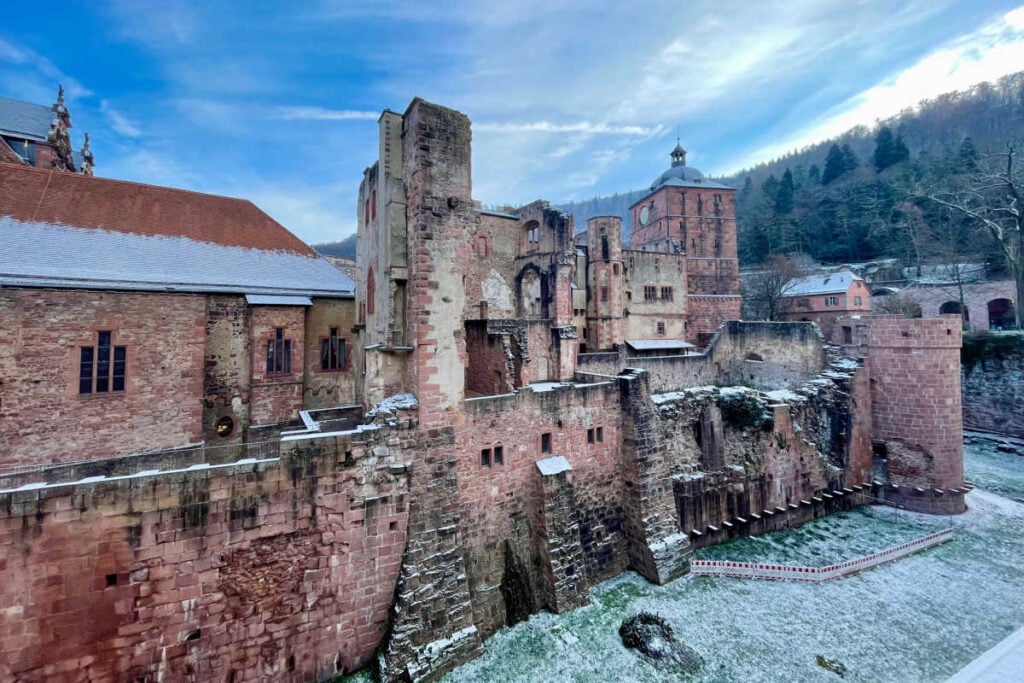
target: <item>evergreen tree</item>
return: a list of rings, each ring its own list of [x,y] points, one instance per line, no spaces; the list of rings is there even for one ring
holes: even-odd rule
[[[872,159],[877,173],[880,172],[891,166],[897,162],[897,157],[896,142],[891,130],[888,126],[882,126],[879,130],[875,137],[876,146]]]
[[[775,210],[777,214],[788,214],[792,212],[794,205],[794,197],[795,187],[791,170],[787,167],[779,184],[775,197],[776,197]]]
[[[977,170],[979,157],[977,150],[974,145],[972,138],[968,136],[963,139],[960,146],[958,156],[959,165],[962,172],[972,172]]]
[[[808,171],[808,183],[812,185],[817,185],[821,184],[821,172],[819,166],[816,164],[812,164]]]
[[[838,144],[833,143],[826,157],[824,170],[821,176],[821,185],[828,185],[843,174],[845,170],[843,153]]]
[[[902,134],[897,134],[895,141],[895,159],[894,163],[898,164],[908,161],[910,157],[910,152],[903,139]]]
[[[855,170],[860,166],[859,160],[849,145],[849,144],[844,143],[841,149],[843,160],[843,172],[847,172]]]

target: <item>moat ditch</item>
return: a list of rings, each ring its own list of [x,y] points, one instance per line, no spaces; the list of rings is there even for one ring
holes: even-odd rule
[[[956,530],[953,542],[848,578],[819,585],[734,579],[686,578],[658,587],[629,572],[591,590],[592,604],[561,616],[541,612],[487,640],[485,654],[444,677],[444,681],[586,681],[631,680],[658,681],[942,681],[1024,623],[1024,568],[1024,541],[1024,456],[998,451],[994,441],[972,438],[965,448],[965,469],[979,487],[967,497],[969,511],[956,517],[928,516],[874,505],[814,520],[796,529],[743,539],[700,550],[697,557],[815,566],[856,558],[950,526]],[[680,640],[699,654],[704,664],[700,674],[688,677],[623,647],[618,631],[623,620],[643,610],[662,616]],[[373,677],[364,672],[344,680],[369,682]]]

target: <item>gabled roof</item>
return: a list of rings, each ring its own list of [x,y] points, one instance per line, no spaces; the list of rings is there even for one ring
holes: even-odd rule
[[[841,293],[847,292],[852,282],[856,280],[864,280],[848,271],[821,275],[813,275],[791,280],[783,289],[781,294],[785,297],[804,296],[820,294]]]
[[[160,291],[215,292],[334,297],[352,297],[354,281],[318,256],[312,249],[248,201],[186,191],[0,163],[0,286],[25,286]]]
[[[8,135],[14,137],[43,141],[47,139],[51,125],[57,115],[47,106],[0,97],[0,135]]]

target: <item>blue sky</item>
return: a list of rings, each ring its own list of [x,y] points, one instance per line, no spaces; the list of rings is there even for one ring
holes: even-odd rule
[[[76,148],[84,131],[91,132],[97,174],[249,198],[308,242],[342,239],[355,230],[355,197],[362,171],[376,156],[376,118],[383,107],[402,111],[414,95],[461,110],[474,121],[474,196],[487,204],[521,204],[540,197],[558,202],[643,188],[666,167],[678,127],[691,164],[709,173],[726,173],[896,112],[922,99],[1024,68],[1024,7],[1019,0],[815,0],[595,2],[591,0],[419,1],[220,2],[216,0],[175,0],[53,3],[6,2],[0,33],[0,96],[51,104],[59,81],[67,87]]]

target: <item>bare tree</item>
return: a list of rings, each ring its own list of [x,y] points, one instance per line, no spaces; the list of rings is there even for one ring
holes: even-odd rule
[[[1024,297],[1024,205],[1021,200],[1024,193],[1024,174],[1017,160],[1015,144],[1009,143],[1006,152],[984,157],[976,172],[970,174],[961,186],[936,192],[915,193],[919,197],[934,202],[968,218],[991,235],[1000,248],[1009,271],[1015,281],[1016,293],[1015,306],[1018,310]],[[1020,316],[1016,313],[1017,327],[1020,328]]]
[[[908,318],[918,318],[922,317],[922,309],[920,305],[915,302],[896,294],[885,296],[880,296],[872,300],[872,309],[874,313],[903,315]]]
[[[784,289],[791,280],[802,276],[803,272],[795,260],[788,256],[773,253],[762,264],[761,270],[751,275],[744,298],[751,318],[766,320],[776,320],[785,312]]]

